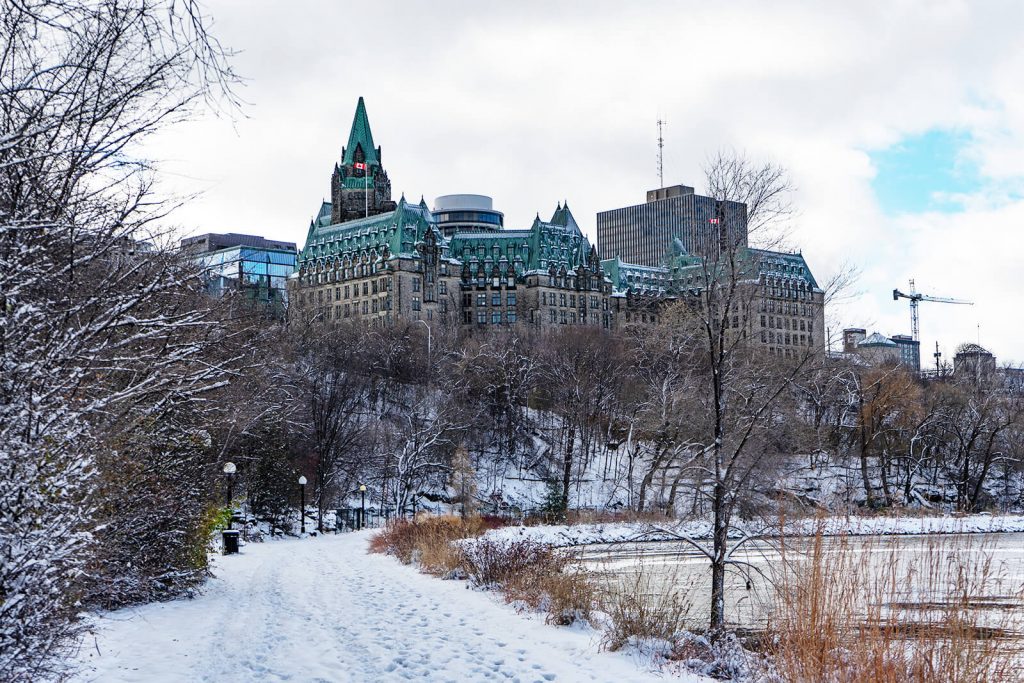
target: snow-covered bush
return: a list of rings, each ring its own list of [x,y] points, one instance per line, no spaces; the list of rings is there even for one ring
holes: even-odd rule
[[[171,598],[191,591],[206,575],[208,545],[218,519],[210,491],[212,482],[208,440],[205,434],[179,429],[168,416],[160,423],[141,424],[137,430],[121,438],[114,449],[98,454],[97,517],[100,524],[95,534],[95,547],[83,581],[83,601],[87,604],[112,609],[123,605]]]
[[[558,553],[552,546],[527,540],[499,541],[486,539],[462,545],[466,569],[473,584],[480,587],[500,587],[520,577],[559,573],[568,563],[568,557]]]
[[[196,6],[176,0],[105,2],[27,0],[0,4],[3,45],[0,73],[0,680],[37,680],[61,665],[54,657],[74,641],[81,574],[93,550],[93,535],[103,532],[96,521],[96,452],[143,416],[155,419],[220,382],[225,358],[198,358],[218,342],[203,312],[189,306],[191,285],[150,225],[168,209],[150,195],[151,177],[134,144],[161,124],[187,114],[190,106],[232,79],[223,62],[224,53],[205,33],[205,19],[192,13]]]

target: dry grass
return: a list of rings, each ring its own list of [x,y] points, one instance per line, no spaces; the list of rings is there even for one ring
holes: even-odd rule
[[[370,551],[393,555],[405,564],[416,563],[422,571],[437,575],[449,575],[463,566],[462,553],[453,542],[461,539],[477,537],[494,526],[493,520],[477,516],[466,518],[455,516],[425,516],[412,520],[397,520],[390,523],[370,540]]]
[[[601,608],[608,616],[609,621],[603,637],[603,645],[614,652],[632,641],[675,641],[678,635],[685,631],[687,619],[693,606],[692,585],[678,581],[676,575],[656,582],[650,571],[641,563],[625,585],[611,585],[602,595]]]
[[[558,553],[549,545],[527,540],[504,542],[482,539],[476,543],[465,554],[465,566],[470,578],[476,585],[486,587],[499,587],[508,585],[515,581],[528,581],[530,577],[543,574],[560,572],[568,562],[567,557]]]
[[[994,599],[1001,582],[999,571],[984,548],[963,539],[934,538],[923,542],[920,551],[910,552],[874,539],[825,538],[819,533],[805,550],[784,547],[776,578],[776,606],[769,618],[768,651],[777,679],[796,682],[877,683],[931,682],[974,683],[1020,679],[1007,639],[1013,611],[1007,607],[1020,606],[1019,586],[1012,595]],[[992,609],[978,609],[979,601]]]
[[[562,572],[544,577],[537,588],[547,597],[545,608],[547,615],[546,622],[558,625],[570,625],[578,621],[590,622],[592,615],[592,610],[596,602],[596,591],[593,583],[583,570],[576,568],[565,568]]]

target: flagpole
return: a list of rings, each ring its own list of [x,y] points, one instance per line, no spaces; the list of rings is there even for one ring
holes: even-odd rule
[[[368,217],[368,184],[369,164],[364,161],[364,195],[365,217]]]

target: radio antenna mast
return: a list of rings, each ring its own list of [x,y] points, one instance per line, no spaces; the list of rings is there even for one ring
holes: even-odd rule
[[[663,162],[663,149],[664,145],[663,134],[663,128],[665,121],[660,118],[657,121],[658,134],[657,143],[658,148],[657,167],[659,178],[659,188],[664,187],[664,178],[663,173],[664,169]]]

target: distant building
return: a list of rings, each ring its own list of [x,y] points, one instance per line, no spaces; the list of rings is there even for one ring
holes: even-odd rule
[[[296,252],[296,243],[267,239],[261,236],[235,233],[207,233],[182,239],[180,245],[182,250],[194,254],[203,254],[227,248],[244,246],[253,248]]]
[[[857,346],[859,342],[865,339],[867,335],[865,328],[848,328],[843,330],[843,352],[847,354],[852,354],[856,353]]]
[[[901,334],[886,337],[878,332],[867,336],[865,328],[845,328],[843,332],[843,353],[856,356],[871,364],[888,364],[899,363],[915,374],[920,373],[920,343],[909,336]]]
[[[704,256],[716,253],[724,242],[734,245],[747,245],[746,206],[742,203],[723,201],[695,194],[693,188],[684,184],[648,191],[646,203],[597,213],[597,245],[599,253],[605,258],[620,258],[624,261],[640,265],[655,266],[661,265],[672,248],[674,240],[678,240],[688,254]]]
[[[897,343],[881,334],[876,332],[859,341],[856,348],[857,354],[873,365],[895,364],[900,362],[900,349]]]
[[[990,352],[977,344],[971,343],[964,343],[957,348],[954,358],[954,376],[961,376],[969,379],[973,378],[978,380],[990,377],[996,372],[996,357]]]
[[[900,363],[915,374],[921,372],[920,353],[920,342],[914,339],[909,335],[899,334],[891,336],[890,340],[896,344],[899,350]]]
[[[728,333],[744,337],[750,346],[762,348],[774,355],[784,358],[798,358],[811,351],[824,351],[824,294],[801,254],[771,251],[742,247],[736,250],[736,277],[737,291],[732,303],[732,317],[727,322]],[[610,304],[617,324],[658,323],[664,303],[677,300],[703,306],[701,295],[708,275],[701,257],[687,255],[677,240],[672,256],[661,266],[654,267],[631,264],[615,258],[602,261],[602,267],[611,281],[613,294]]]
[[[287,303],[287,279],[296,268],[298,255],[295,243],[266,239],[260,236],[231,233],[209,233],[181,240],[181,249],[203,267],[207,292],[218,297],[228,291],[238,291],[252,300],[282,310]]]

